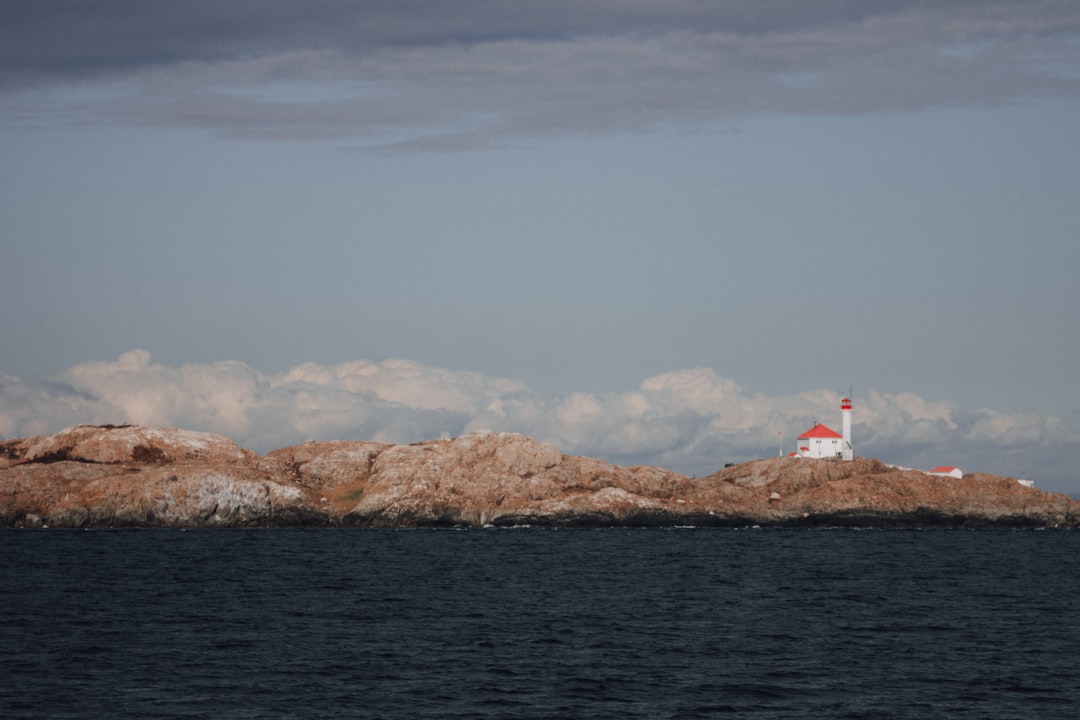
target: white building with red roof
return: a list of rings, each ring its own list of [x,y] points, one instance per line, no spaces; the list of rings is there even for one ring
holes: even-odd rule
[[[841,402],[842,426],[843,434],[838,433],[825,425],[818,423],[797,438],[798,449],[795,454],[801,457],[816,459],[830,459],[853,460],[853,449],[851,441],[851,422],[852,404],[850,399],[844,397]]]

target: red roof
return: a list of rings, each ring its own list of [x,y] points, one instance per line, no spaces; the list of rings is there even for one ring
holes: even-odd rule
[[[842,439],[842,435],[839,434],[822,424],[816,424],[813,428],[800,435],[797,439],[811,438],[820,439]]]
[[[955,466],[939,466],[934,468],[931,472],[938,473],[948,473],[960,469]]]

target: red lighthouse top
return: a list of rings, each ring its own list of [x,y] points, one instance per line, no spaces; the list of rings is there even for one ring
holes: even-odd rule
[[[851,400],[847,398],[843,398],[841,401],[841,411],[848,411],[852,410],[852,405]]]

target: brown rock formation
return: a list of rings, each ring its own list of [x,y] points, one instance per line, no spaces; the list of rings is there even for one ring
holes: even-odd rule
[[[837,461],[778,458],[737,465],[700,480],[655,467],[620,467],[585,457],[563,456],[556,448],[521,435],[491,432],[401,446],[362,441],[311,442],[259,456],[220,436],[176,429],[129,426],[79,426],[48,436],[0,442],[0,526],[257,526],[314,525],[392,526],[483,525],[658,525],[1067,526],[1080,526],[1080,502],[1020,485],[1012,479],[975,474],[959,480],[894,469],[874,460]]]
[[[319,518],[303,504],[304,494],[291,483],[280,478],[275,464],[239,448],[231,440],[212,434],[174,429],[131,426],[76,426],[47,437],[34,437],[0,443],[0,525],[101,526],[233,526],[295,523]]]

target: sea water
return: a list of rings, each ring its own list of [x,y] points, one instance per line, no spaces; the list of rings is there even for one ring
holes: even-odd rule
[[[1080,718],[1080,533],[1069,531],[919,531],[731,529],[519,529],[477,530],[0,530],[0,718],[474,718]]]

